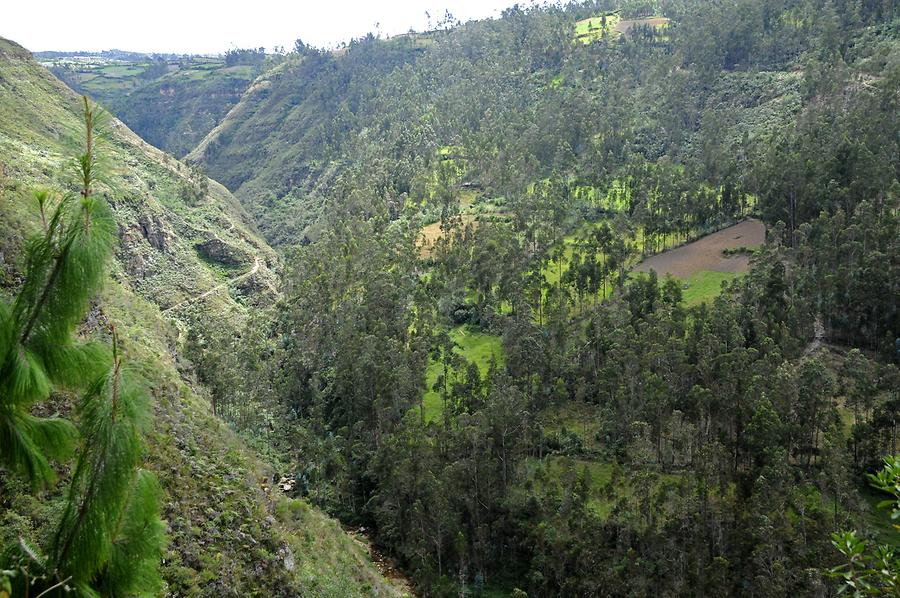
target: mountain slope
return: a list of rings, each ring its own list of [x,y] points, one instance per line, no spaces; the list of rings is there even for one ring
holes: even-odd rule
[[[277,279],[268,267],[277,264],[275,254],[253,231],[235,200],[222,186],[196,174],[147,144],[118,121],[109,120],[106,141],[100,146],[113,174],[101,189],[111,206],[119,226],[120,245],[106,287],[83,326],[84,336],[101,334],[107,320],[116,323],[130,361],[140,364],[153,389],[156,417],[147,464],[157,475],[165,490],[164,511],[170,542],[162,569],[170,596],[268,595],[277,596],[390,596],[396,593],[375,568],[365,550],[342,531],[336,523],[303,502],[284,498],[272,481],[273,474],[227,428],[211,415],[208,400],[182,347],[185,335],[203,336],[214,327],[238,336],[255,307],[274,298]],[[25,237],[39,225],[29,191],[39,184],[60,192],[71,187],[62,175],[70,142],[78,133],[78,97],[35,62],[25,49],[0,38],[0,292],[7,293],[21,280],[17,255]],[[0,472],[0,544],[5,546],[24,535],[39,535],[59,503],[58,489],[33,497],[21,482]],[[70,398],[62,396],[41,408],[69,410]]]
[[[381,202],[403,206],[407,198],[418,204],[427,201],[442,161],[463,167],[464,181],[484,190],[486,198],[510,198],[537,181],[554,176],[604,194],[613,183],[631,175],[624,170],[634,161],[700,163],[712,152],[732,155],[743,141],[764,138],[788,124],[801,107],[801,78],[791,62],[797,51],[784,46],[784,56],[726,70],[694,47],[706,33],[697,29],[700,14],[679,14],[672,9],[673,25],[664,31],[641,29],[594,43],[575,43],[578,19],[594,16],[588,3],[559,8],[505,11],[501,19],[466,23],[448,30],[383,39],[369,37],[355,41],[342,53],[310,52],[291,55],[273,71],[263,74],[225,118],[187,157],[228,187],[251,213],[272,245],[297,243],[320,216],[323,199],[343,195],[347,187],[376,189]]]
[[[161,57],[137,54],[117,56],[52,53],[38,54],[39,60],[64,82],[75,90],[95,100],[108,109],[151,144],[177,156],[184,156],[218,123],[238,100],[260,71],[265,56],[253,54],[253,63],[243,63],[219,57],[188,56],[184,57]]]
[[[233,192],[249,210],[270,242],[289,244],[300,242],[306,234],[305,228],[316,221],[321,212],[323,201],[345,167],[357,161],[359,152],[374,151],[380,137],[359,138],[360,129],[373,124],[372,135],[378,137],[380,122],[368,121],[379,82],[412,65],[425,50],[427,38],[403,37],[385,41],[370,37],[353,42],[345,52],[334,53],[312,50],[288,56],[286,60],[261,75],[217,127],[210,132],[185,159],[199,163]],[[396,123],[394,109],[381,105],[385,112],[376,118],[385,123]],[[418,144],[407,148],[428,154],[430,149]]]

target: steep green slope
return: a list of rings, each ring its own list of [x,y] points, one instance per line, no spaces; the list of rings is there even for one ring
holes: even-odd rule
[[[183,596],[255,595],[276,596],[349,596],[392,595],[396,593],[377,571],[362,546],[341,531],[337,524],[303,502],[286,499],[273,482],[273,474],[211,413],[206,395],[184,350],[184,337],[205,335],[214,327],[238,336],[254,307],[275,297],[274,253],[248,226],[243,212],[225,188],[197,175],[138,138],[120,122],[111,119],[100,152],[106,157],[112,174],[101,189],[118,221],[120,242],[107,285],[81,330],[88,337],[111,321],[117,325],[126,350],[152,383],[156,417],[147,461],[165,490],[164,511],[170,543],[162,568],[168,594]],[[29,190],[39,184],[61,192],[71,187],[63,176],[69,142],[78,133],[78,97],[31,59],[30,54],[15,43],[0,40],[0,292],[12,291],[20,280],[17,255],[25,237],[39,225]],[[59,501],[58,490],[33,496],[20,481],[0,471],[0,546],[31,532],[39,536]],[[70,397],[60,396],[43,409],[69,411]]]
[[[634,176],[629,167],[642,162],[653,168],[660,162],[703,166],[720,155],[738,155],[745,142],[765,139],[791,121],[801,107],[802,76],[793,61],[801,50],[783,43],[780,55],[725,68],[715,54],[707,55],[699,41],[708,35],[700,9],[670,10],[673,24],[664,31],[644,27],[594,43],[574,43],[579,20],[594,15],[587,4],[560,9],[507,10],[501,19],[467,23],[453,29],[384,40],[370,37],[352,42],[344,53],[297,53],[258,80],[224,119],[188,156],[230,189],[254,216],[266,238],[275,245],[300,242],[321,213],[322,199],[345,196],[349,187],[368,187],[396,214],[409,199],[417,206],[431,199],[442,163],[461,169],[457,181],[483,188],[485,199],[510,198],[550,176],[566,181],[572,194],[593,197]],[[772,37],[787,35],[806,36],[808,30],[773,32]],[[639,16],[640,8],[632,8],[623,18]],[[724,170],[717,173],[721,180],[734,174]],[[315,238],[315,226],[305,236]]]
[[[363,122],[362,108],[369,105],[382,80],[410,65],[424,52],[429,40],[405,36],[385,41],[368,38],[353,42],[347,51],[334,53],[309,50],[300,55],[296,54],[261,75],[224,119],[186,158],[201,164],[241,199],[269,239],[287,244],[300,243],[307,234],[306,227],[315,222],[321,213],[323,198],[328,196],[338,177],[352,164],[359,162],[358,152],[374,151],[379,138],[357,139],[361,127],[370,124],[379,129],[376,122]],[[379,116],[386,123],[395,123],[392,108],[382,105],[383,111]],[[428,155],[430,147],[418,145],[414,148]],[[365,115],[375,118],[369,107]]]
[[[139,55],[125,60],[115,60],[94,56],[85,58],[55,54],[41,58],[43,63],[58,77],[75,90],[94,99],[112,112],[149,143],[179,157],[189,152],[222,119],[250,85],[261,69],[262,64],[228,64],[224,58],[192,56],[165,59]]]

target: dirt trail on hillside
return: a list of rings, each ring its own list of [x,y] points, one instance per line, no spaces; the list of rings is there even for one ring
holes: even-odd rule
[[[700,271],[709,271],[733,273],[743,273],[749,269],[749,255],[727,256],[723,255],[723,250],[744,247],[757,247],[765,242],[765,226],[760,220],[748,219],[735,225],[706,236],[693,242],[648,258],[633,269],[639,272],[648,272],[653,269],[661,276],[667,273],[680,278],[685,278]]]
[[[229,286],[242,282],[255,274],[259,271],[261,264],[260,257],[255,257],[254,265],[249,271],[241,275],[226,281],[200,294],[182,301],[163,310],[162,314],[167,314],[172,311],[178,309],[195,301],[201,300]]]

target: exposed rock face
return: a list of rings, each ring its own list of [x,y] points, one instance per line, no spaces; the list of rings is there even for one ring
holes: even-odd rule
[[[201,256],[210,261],[228,266],[238,266],[250,264],[252,260],[244,251],[216,237],[194,245]]]
[[[131,276],[135,278],[145,279],[149,273],[153,271],[153,263],[151,259],[139,253],[131,253],[125,255],[124,264],[126,272]]]
[[[166,252],[169,246],[169,242],[172,236],[161,220],[156,216],[149,216],[145,214],[138,219],[138,223],[142,233],[151,246],[160,251]]]
[[[244,298],[246,302],[257,307],[261,307],[271,305],[277,300],[278,294],[276,282],[271,272],[265,268],[262,268],[257,271],[243,277],[236,285],[236,287]]]
[[[143,233],[139,225],[133,225],[125,229],[120,229],[120,249],[118,256],[127,274],[132,277],[141,279],[145,278],[152,267],[152,257],[148,254],[152,252],[146,247]]]
[[[79,334],[86,335],[101,330],[105,330],[109,329],[110,323],[109,317],[104,313],[100,305],[93,301],[89,312],[85,317],[79,328]]]
[[[141,214],[137,219],[137,223],[125,228],[120,228],[121,249],[119,256],[122,261],[126,271],[130,276],[143,279],[154,269],[155,252],[172,253],[172,243],[174,239],[174,235],[164,220],[158,216],[150,214]]]
[[[285,544],[279,550],[279,556],[282,558],[284,566],[287,571],[292,571],[295,569],[296,563],[294,555],[289,546]]]

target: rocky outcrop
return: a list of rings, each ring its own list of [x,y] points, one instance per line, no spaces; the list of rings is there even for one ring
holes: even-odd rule
[[[240,279],[235,286],[247,303],[256,307],[262,307],[272,305],[277,299],[278,295],[277,284],[272,272],[265,268],[261,268],[256,271],[250,273]]]
[[[195,244],[195,248],[202,257],[209,261],[227,266],[236,266],[249,265],[252,261],[251,257],[243,250],[235,246],[228,243],[217,237],[214,237],[205,241]]]
[[[127,274],[135,278],[145,279],[153,270],[156,252],[170,254],[173,250],[174,235],[165,222],[159,216],[148,214],[141,214],[138,218],[136,224],[120,229],[121,248],[119,255]]]
[[[140,216],[138,221],[142,234],[152,247],[160,251],[166,252],[168,250],[172,234],[158,217],[144,214]]]

